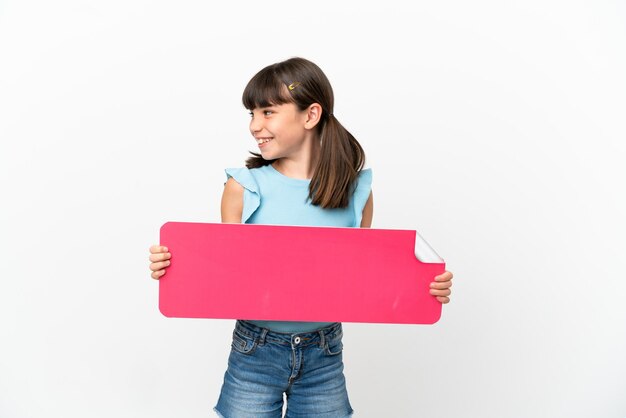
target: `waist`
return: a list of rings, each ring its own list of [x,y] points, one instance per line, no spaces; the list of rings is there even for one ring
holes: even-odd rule
[[[236,331],[255,339],[258,339],[260,345],[267,341],[269,342],[287,345],[291,345],[295,340],[297,345],[301,342],[302,347],[311,344],[319,344],[323,346],[325,342],[343,337],[342,324],[338,322],[333,323],[329,326],[313,331],[297,332],[295,333],[274,331],[263,327],[258,326],[249,321],[243,320],[237,320],[235,327]]]
[[[246,319],[246,321],[257,326],[257,327],[264,328],[280,333],[291,333],[289,334],[308,332],[316,331],[320,329],[328,327],[334,324],[334,322],[307,322],[285,321],[274,321],[256,320]]]

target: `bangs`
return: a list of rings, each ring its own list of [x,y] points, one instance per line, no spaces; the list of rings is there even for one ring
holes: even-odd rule
[[[295,102],[289,94],[285,83],[279,77],[271,66],[262,70],[252,78],[244,90],[242,97],[242,102],[246,109],[250,110],[258,108]]]

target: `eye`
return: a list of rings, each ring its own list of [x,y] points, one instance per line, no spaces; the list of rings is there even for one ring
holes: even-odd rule
[[[266,110],[263,112],[266,116],[268,115],[273,113],[274,112],[270,110]]]

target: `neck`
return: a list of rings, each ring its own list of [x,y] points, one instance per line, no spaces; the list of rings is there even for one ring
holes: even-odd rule
[[[301,179],[311,179],[314,173],[315,167],[318,161],[320,152],[320,142],[315,138],[310,138],[309,140],[305,141],[301,149],[288,156],[282,157],[272,163],[273,167],[284,175],[292,178]]]

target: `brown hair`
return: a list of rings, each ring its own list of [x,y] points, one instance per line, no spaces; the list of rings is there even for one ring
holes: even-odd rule
[[[316,127],[319,138],[322,144],[320,154],[309,187],[309,198],[312,204],[327,208],[344,208],[348,206],[351,194],[356,186],[356,179],[365,162],[365,153],[358,141],[340,123],[333,114],[334,100],[333,91],[329,81],[320,68],[314,63],[303,58],[295,57],[285,61],[269,65],[257,73],[249,82],[244,90],[242,98],[243,104],[248,110],[293,102],[302,112],[315,102],[322,106],[322,118]],[[246,167],[250,169],[272,164],[275,160],[266,160],[258,153],[250,151],[253,156],[246,159]],[[292,90],[287,87],[296,82],[300,83]]]

